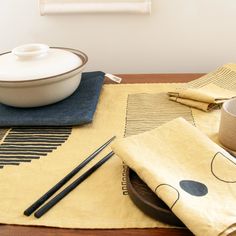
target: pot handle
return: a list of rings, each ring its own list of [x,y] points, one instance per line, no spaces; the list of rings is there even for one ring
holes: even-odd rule
[[[37,57],[45,56],[48,52],[49,50],[49,46],[44,44],[24,44],[26,45],[22,45],[13,49],[12,52],[15,55],[19,58],[22,59],[29,59]]]

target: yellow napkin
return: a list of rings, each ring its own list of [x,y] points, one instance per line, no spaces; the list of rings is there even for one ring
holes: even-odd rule
[[[198,109],[205,111],[209,111],[215,108],[219,108],[222,103],[227,100],[231,98],[236,96],[236,92],[230,91],[226,89],[217,86],[217,85],[213,84],[209,84],[207,85],[197,89],[192,88],[182,89],[177,89],[173,91],[168,92],[169,98],[170,100],[175,101],[188,106],[197,108]]]
[[[195,127],[182,118],[177,118],[155,129],[140,134],[117,140],[112,146],[115,153],[146,182],[156,195],[163,200],[195,235],[204,236],[226,235],[236,229],[236,206],[235,202],[236,196],[236,160],[226,151],[212,141],[204,134]]]

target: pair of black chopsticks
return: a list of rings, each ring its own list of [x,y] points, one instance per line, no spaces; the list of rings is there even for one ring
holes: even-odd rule
[[[97,155],[110,143],[114,140],[115,136],[112,137],[112,138],[105,143],[76,167],[62,179],[54,186],[42,196],[34,203],[28,208],[24,211],[24,215],[29,216],[36,210],[37,210],[34,215],[36,218],[40,218],[43,215],[48,211],[63,198],[75,188],[88,177],[102,165],[115,153],[113,151],[108,154],[78,178],[63,190],[60,192],[43,206],[38,210],[37,209],[43,204],[58,190],[66,183],[76,174],[87,164]]]

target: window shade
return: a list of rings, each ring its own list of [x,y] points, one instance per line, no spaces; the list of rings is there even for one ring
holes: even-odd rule
[[[110,12],[139,13],[149,13],[151,9],[151,0],[39,0],[40,5],[40,9],[41,15],[49,14],[68,13],[97,13]]]

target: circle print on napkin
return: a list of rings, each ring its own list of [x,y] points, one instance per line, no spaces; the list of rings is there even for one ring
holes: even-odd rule
[[[190,180],[183,180],[179,182],[181,188],[186,192],[194,196],[203,196],[207,194],[208,193],[208,189],[207,189],[206,185],[205,185],[202,183],[196,181]]]

